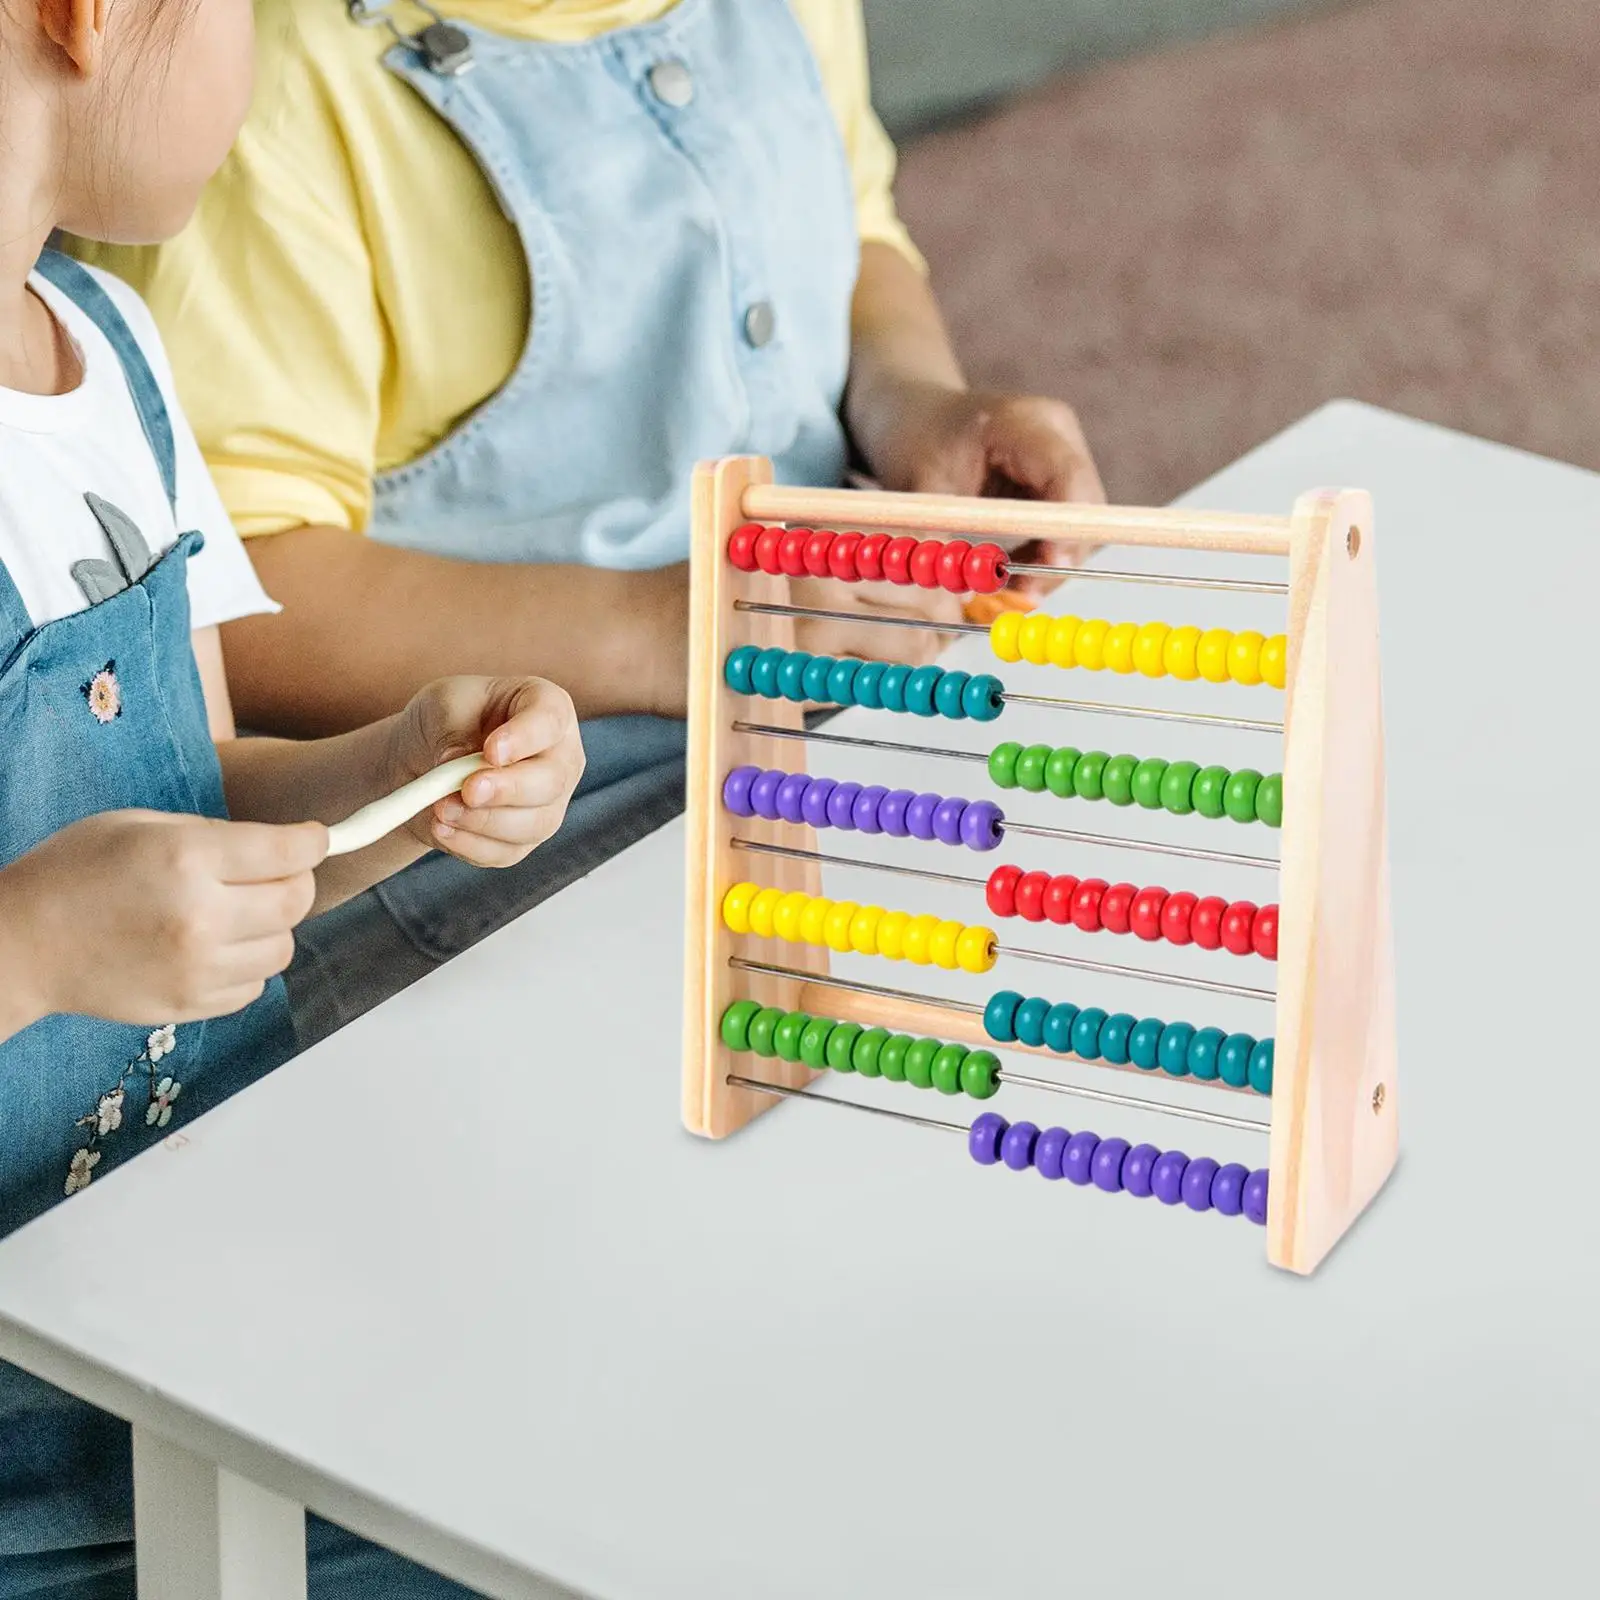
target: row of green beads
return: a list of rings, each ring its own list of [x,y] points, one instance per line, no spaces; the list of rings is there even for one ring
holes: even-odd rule
[[[919,1038],[800,1012],[786,1012],[743,999],[727,1007],[720,1024],[721,1039],[729,1049],[802,1064],[816,1070],[828,1069],[936,1089],[947,1095],[965,1094],[984,1100],[998,1092],[1000,1064],[994,1053],[927,1038]]]
[[[1282,776],[1246,768],[1238,770],[1122,754],[1006,742],[994,748],[987,761],[990,778],[1000,788],[1052,793],[1060,797],[1108,801],[1118,806],[1137,805],[1150,810],[1162,809],[1177,815],[1196,813],[1209,818],[1229,817],[1240,823],[1260,822],[1272,827],[1280,827],[1282,812]]]

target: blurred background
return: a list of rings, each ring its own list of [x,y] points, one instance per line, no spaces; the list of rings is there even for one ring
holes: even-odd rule
[[[1062,395],[1078,407],[1114,501],[1162,503],[1329,398],[1354,397],[1600,470],[1600,0],[866,0],[877,104],[901,145],[900,206],[930,264],[972,382]]]

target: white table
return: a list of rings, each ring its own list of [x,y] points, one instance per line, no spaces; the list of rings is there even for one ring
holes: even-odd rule
[[[165,1600],[275,1600],[300,1593],[299,1507],[308,1507],[500,1597],[575,1591],[620,1600],[1174,1593],[1191,1596],[1578,1592],[1600,1498],[1599,1077],[1589,1034],[1597,877],[1591,805],[1600,776],[1592,727],[1600,478],[1346,403],[1323,410],[1196,492],[1195,503],[1277,512],[1313,483],[1353,481],[1376,494],[1384,617],[1402,1060],[1403,1164],[1374,1211],[1309,1283],[1271,1272],[1252,1227],[972,1166],[956,1138],[819,1108],[783,1107],[721,1147],[693,1141],[678,1128],[681,828],[668,828],[574,889],[0,1247],[0,1352],[136,1424],[147,1588]],[[1136,1119],[1059,1103],[1056,1120],[1128,1132]],[[99,1248],[109,1221],[149,1253]]]

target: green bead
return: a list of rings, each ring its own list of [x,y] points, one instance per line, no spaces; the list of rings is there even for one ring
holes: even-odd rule
[[[1190,1023],[1180,1021],[1167,1024],[1162,1033],[1159,1046],[1159,1064],[1166,1073],[1175,1076],[1188,1076],[1188,1050],[1196,1031]]]
[[[818,1017],[811,1019],[803,1032],[799,1042],[799,1060],[812,1070],[821,1070],[828,1066],[828,1052],[830,1037],[838,1025],[833,1019]]]
[[[1045,784],[1051,793],[1061,798],[1073,798],[1076,792],[1073,781],[1073,775],[1077,763],[1081,758],[1081,752],[1074,747],[1066,746],[1053,749],[1045,766]]]
[[[1259,1093],[1268,1095],[1272,1093],[1275,1044],[1274,1039],[1264,1039],[1257,1043],[1250,1057],[1248,1075],[1249,1087]]]
[[[1202,1081],[1215,1080],[1219,1075],[1219,1054],[1225,1039],[1222,1029],[1207,1027],[1197,1031],[1191,1040],[1187,1055],[1187,1064],[1190,1075]]]
[[[1103,797],[1103,775],[1105,767],[1110,758],[1105,751],[1089,751],[1081,757],[1074,770],[1074,790],[1077,797],[1086,800],[1097,800]]]
[[[736,1052],[744,1052],[750,1050],[749,1035],[750,1022],[762,1011],[759,1003],[749,1000],[741,1000],[735,1002],[727,1008],[721,1021],[720,1032],[724,1046]]]
[[[846,1022],[834,1024],[827,1041],[825,1061],[828,1067],[834,1071],[848,1073],[854,1071],[854,1048],[863,1030],[859,1024]]]
[[[1227,816],[1239,823],[1249,823],[1255,821],[1255,796],[1263,775],[1258,772],[1247,768],[1235,771],[1227,783],[1224,794],[1224,808]]]
[[[1161,797],[1162,783],[1168,768],[1168,762],[1159,758],[1147,758],[1138,763],[1134,772],[1131,786],[1134,801],[1143,808],[1152,810],[1161,809],[1163,803]]]
[[[1226,1036],[1217,1058],[1218,1072],[1222,1081],[1232,1087],[1241,1088],[1248,1086],[1249,1059],[1257,1043],[1254,1037],[1247,1034],[1239,1033]]]
[[[932,1086],[932,1064],[941,1047],[940,1041],[929,1038],[922,1038],[914,1041],[907,1049],[904,1060],[904,1071],[905,1081],[918,1088],[925,1089]]]
[[[967,1048],[959,1044],[944,1044],[934,1057],[930,1071],[932,1086],[945,1095],[956,1095],[962,1092],[962,1068],[969,1053]]]
[[[1194,810],[1192,788],[1200,769],[1197,764],[1190,762],[1176,762],[1169,765],[1162,779],[1160,795],[1162,807],[1172,814],[1185,815]]]
[[[999,1060],[993,1053],[986,1050],[975,1050],[968,1054],[961,1068],[961,1087],[968,1096],[977,1099],[988,1099],[998,1091],[1000,1066]]]
[[[1117,806],[1126,806],[1133,803],[1132,779],[1139,762],[1136,757],[1124,754],[1111,757],[1105,764],[1101,777],[1101,783],[1105,799]]]
[[[853,1070],[861,1076],[875,1079],[881,1075],[880,1052],[890,1036],[886,1029],[876,1027],[861,1032],[854,1042],[851,1061]]]
[[[1282,774],[1272,774],[1262,778],[1255,791],[1254,806],[1256,819],[1270,827],[1280,827],[1282,818]]]
[[[1016,763],[1015,771],[1017,784],[1023,789],[1030,792],[1042,792],[1045,788],[1045,771],[1051,752],[1050,747],[1041,744],[1027,747],[1021,753]]]
[[[1195,811],[1211,820],[1221,818],[1225,813],[1224,797],[1227,784],[1231,776],[1229,769],[1219,766],[1208,766],[1198,772],[1192,786],[1192,798]]]
[[[1126,1065],[1130,1063],[1129,1043],[1132,1034],[1137,1025],[1138,1019],[1128,1013],[1118,1013],[1109,1017],[1101,1027],[1099,1039],[1101,1052],[1104,1059],[1117,1065]]]
[[[989,755],[988,770],[991,781],[1003,790],[1017,788],[1016,767],[1023,748],[1018,742],[1009,741],[996,746]]]
[[[885,1040],[879,1052],[878,1061],[882,1078],[895,1082],[904,1082],[906,1078],[905,1057],[913,1041],[908,1035],[894,1034]]]
[[[778,1023],[783,1019],[784,1013],[776,1008],[767,1007],[760,1010],[750,1022],[747,1030],[748,1048],[757,1055],[770,1058],[775,1054],[774,1035]]]
[[[1130,1034],[1128,1042],[1129,1058],[1136,1067],[1147,1071],[1154,1070],[1159,1064],[1159,1044],[1166,1025],[1160,1019],[1146,1018],[1139,1021]]]
[[[780,1059],[791,1062],[799,1061],[801,1040],[806,1028],[813,1019],[808,1014],[796,1011],[785,1013],[774,1030],[773,1043],[776,1054]]]

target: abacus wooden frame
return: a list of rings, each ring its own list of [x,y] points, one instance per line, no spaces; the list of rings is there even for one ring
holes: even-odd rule
[[[726,558],[727,539],[745,521],[1011,540],[1036,538],[1288,556],[1289,576],[1275,1069],[1269,1156],[1268,1260],[1302,1275],[1313,1271],[1385,1182],[1398,1152],[1398,1102],[1375,547],[1370,499],[1358,490],[1317,490],[1301,496],[1288,518],[778,487],[762,458],[736,456],[700,467],[693,492],[683,1117],[690,1132],[724,1138],[778,1102],[727,1083],[741,1068],[720,1039],[720,1015],[736,997],[977,1044],[983,1035],[978,1020],[731,969],[730,958],[774,959],[759,939],[731,934],[719,913],[722,894],[747,874],[731,846],[735,821],[745,838],[796,843],[797,829],[756,819],[733,819],[720,802],[727,771],[742,764],[799,768],[804,744],[734,733],[749,708],[722,681],[725,658],[739,644],[793,648],[792,621],[735,611],[735,601],[786,602],[787,579],[737,570]],[[779,888],[821,892],[816,865],[772,856],[764,859],[763,880]],[[775,1060],[762,1063],[768,1081],[800,1089],[815,1075],[802,1065]],[[827,951],[789,946],[779,959],[787,966],[826,974]],[[800,727],[802,708],[780,701],[763,704],[763,722]]]

